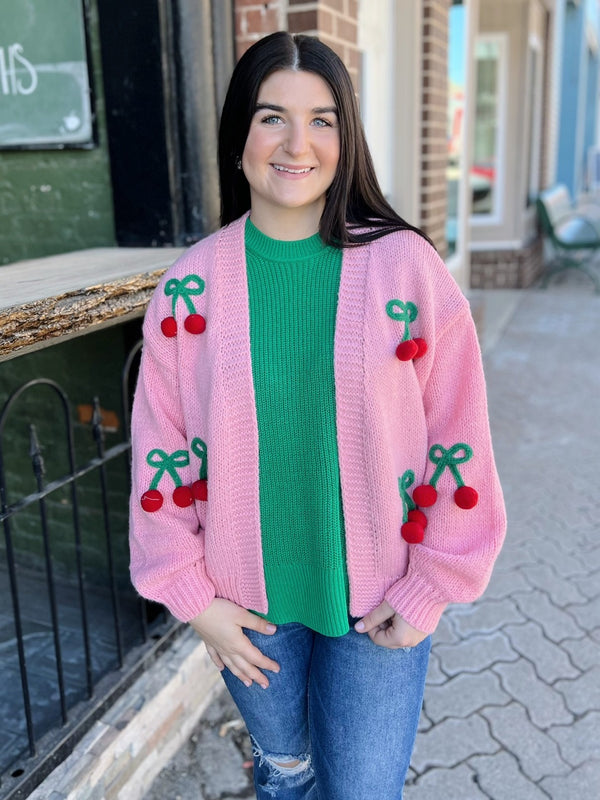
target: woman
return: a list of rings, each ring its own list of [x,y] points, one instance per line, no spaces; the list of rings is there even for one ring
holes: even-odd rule
[[[426,237],[391,210],[377,185],[348,72],[335,54],[316,39],[279,32],[259,41],[241,58],[232,77],[221,120],[219,150],[223,229],[192,247],[165,275],[148,309],[144,327],[145,343],[133,415],[132,580],[142,595],[162,603],[199,633],[240,709],[253,741],[257,798],[400,799],[419,718],[432,633],[447,603],[472,601],[483,592],[505,531],[504,506],[492,454],[480,355],[468,305]]]

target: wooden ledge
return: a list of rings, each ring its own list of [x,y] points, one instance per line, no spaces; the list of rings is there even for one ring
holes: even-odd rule
[[[184,248],[98,248],[62,254],[0,266],[0,361],[56,343],[57,339],[78,336],[98,328],[142,316],[155,286],[166,269],[184,252]]]

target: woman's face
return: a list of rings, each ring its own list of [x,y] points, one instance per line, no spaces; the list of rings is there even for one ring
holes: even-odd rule
[[[294,219],[302,226],[309,226],[316,232],[325,203],[325,194],[335,176],[340,154],[340,135],[337,111],[331,91],[325,81],[314,73],[286,69],[273,72],[261,85],[242,157],[242,168],[250,186],[252,219],[266,233],[272,236],[278,221]],[[266,220],[271,233],[260,222]]]

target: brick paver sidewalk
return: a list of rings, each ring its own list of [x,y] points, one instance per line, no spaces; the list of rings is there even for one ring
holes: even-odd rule
[[[509,535],[485,597],[471,606],[449,608],[435,636],[424,709],[404,800],[593,800],[600,795],[600,493],[596,481],[600,476],[600,298],[575,277],[547,291],[524,290],[499,340],[485,356],[494,442],[509,513]],[[188,745],[158,779],[146,800],[221,800],[253,796],[243,731],[222,725],[237,715],[230,701],[223,696],[213,706]]]

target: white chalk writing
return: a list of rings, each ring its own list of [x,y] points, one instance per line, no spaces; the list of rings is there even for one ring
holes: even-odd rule
[[[33,65],[23,54],[23,46],[17,42],[5,47],[0,47],[0,93],[4,95],[30,95],[36,90],[38,83],[37,73]]]

